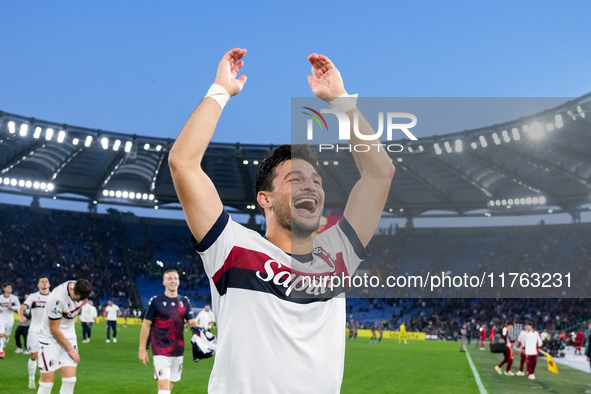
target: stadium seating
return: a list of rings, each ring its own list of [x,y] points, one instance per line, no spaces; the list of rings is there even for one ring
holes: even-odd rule
[[[111,298],[121,307],[143,308],[152,296],[162,291],[161,276],[163,269],[174,268],[179,271],[181,282],[179,293],[189,297],[195,307],[211,303],[208,279],[204,272],[199,256],[189,244],[190,234],[184,221],[143,218],[110,210],[109,215],[61,211],[0,204],[0,264],[3,268],[3,279],[13,283],[14,293],[20,297],[35,290],[37,279],[40,275],[48,275],[54,287],[67,279],[86,278],[94,285],[94,302],[103,305]],[[588,241],[591,237],[591,224],[545,226],[437,229],[419,228],[378,233],[371,242],[372,256],[359,267],[363,270],[382,275],[411,273],[421,267],[452,264],[459,271],[483,264],[507,268],[523,262],[532,262],[543,268],[559,262],[586,266],[591,256]],[[386,320],[392,329],[405,322],[408,330],[422,331],[452,337],[462,323],[471,322],[474,326],[513,319],[532,320],[538,329],[562,330],[574,326],[591,317],[591,299],[398,299],[386,298],[379,292],[364,294],[367,298],[347,299],[347,314],[360,322],[361,326],[368,326],[374,322]]]

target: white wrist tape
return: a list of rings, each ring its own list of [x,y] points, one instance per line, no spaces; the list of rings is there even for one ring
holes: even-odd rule
[[[358,97],[358,94],[350,95],[346,93],[338,97],[328,103],[331,108],[345,113],[353,109],[357,109],[356,105]]]
[[[231,96],[222,86],[215,83],[214,82],[209,89],[205,97],[209,97],[215,100],[220,106],[222,110],[229,100]]]

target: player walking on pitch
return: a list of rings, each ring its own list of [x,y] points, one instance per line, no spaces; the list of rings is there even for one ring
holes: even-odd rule
[[[96,307],[94,307],[92,300],[89,300],[82,306],[79,318],[81,322],[82,326],[83,336],[83,343],[89,343],[91,339],[92,327],[98,315]]]
[[[402,322],[399,329],[399,345],[403,340],[405,345],[406,343],[407,345],[406,329],[405,323],[403,322]]]
[[[38,291],[29,295],[19,310],[19,321],[23,322],[27,319],[24,315],[26,308],[30,309],[31,318],[31,322],[27,338],[27,349],[30,353],[28,363],[29,389],[36,389],[35,378],[38,362],[38,354],[40,346],[39,341],[39,336],[46,314],[45,307],[50,294],[50,283],[47,277],[43,276],[38,279]]]
[[[511,370],[513,362],[513,351],[511,347],[511,342],[509,338],[509,334],[513,327],[513,322],[508,322],[505,327],[503,327],[501,334],[506,343],[506,347],[504,353],[504,358],[501,363],[497,366],[495,366],[495,370],[498,374],[502,374],[502,367],[506,362],[507,366],[504,375],[511,376],[515,375]]]
[[[40,352],[39,368],[41,375],[38,394],[50,394],[54,383],[56,370],[60,369],[62,377],[62,385],[60,389],[60,394],[73,394],[76,381],[76,371],[80,358],[78,351],[75,327],[75,318],[92,290],[91,284],[86,279],[79,279],[75,281],[68,281],[55,288],[48,298],[45,307],[45,314],[39,336]]]
[[[486,328],[484,324],[480,327],[479,333],[480,337],[480,341],[481,345],[480,350],[483,351],[485,350],[486,329]]]
[[[193,237],[193,245],[200,254],[211,285],[213,308],[218,326],[218,348],[209,384],[209,393],[236,393],[307,392],[338,393],[341,387],[344,365],[346,307],[343,292],[324,293],[322,298],[305,298],[306,290],[313,292],[310,276],[352,275],[367,253],[365,248],[374,234],[380,219],[395,170],[385,150],[379,148],[376,139],[369,152],[352,152],[361,176],[350,193],[340,222],[314,238],[323,210],[325,196],[316,153],[306,145],[281,146],[259,165],[255,183],[257,201],[265,216],[267,228],[265,237],[234,222],[226,211],[212,182],[201,167],[204,155],[224,106],[231,97],[240,93],[246,81],[245,75],[236,78],[247,50],[236,48],[225,54],[219,65],[214,84],[186,123],[169,155],[169,162],[175,186]],[[356,97],[347,95],[340,73],[328,57],[314,53],[308,57],[313,69],[308,81],[314,95],[348,116],[352,126],[356,111]],[[368,122],[359,114],[359,131],[366,135],[375,135]],[[366,142],[351,131],[350,145]]]
[[[370,343],[377,343],[377,336],[378,324],[376,320],[370,327],[372,335],[370,339]]]
[[[10,337],[14,323],[14,312],[18,311],[21,305],[17,297],[12,294],[12,287],[10,283],[3,283],[3,293],[0,297],[0,357],[2,360],[5,356],[5,347]]]
[[[533,322],[527,322],[525,326],[524,343],[524,348],[525,356],[527,360],[527,369],[528,379],[532,380],[536,379],[534,374],[537,362],[538,352],[538,348],[542,346],[543,344],[542,340],[538,332],[533,329]]]
[[[518,372],[514,375],[519,376],[524,376],[525,374],[523,371],[526,360],[527,360],[525,352],[525,341],[526,327],[524,327],[521,331],[518,337],[517,342],[517,347],[519,348],[520,352],[520,366]]]
[[[184,349],[184,330],[185,320],[189,323],[190,327],[198,327],[195,319],[189,299],[183,296],[178,295],[178,288],[180,284],[177,270],[166,270],[163,275],[164,294],[152,297],[145,314],[140,336],[139,353],[139,359],[146,365],[149,361],[146,346],[149,335],[151,339],[154,369],[154,377],[158,384],[158,394],[171,394],[172,386],[181,379]]]
[[[107,336],[106,343],[110,343],[110,334],[111,328],[113,331],[113,342],[116,343],[117,341],[117,319],[121,314],[120,308],[111,300],[108,301],[108,306],[105,308],[107,316]]]

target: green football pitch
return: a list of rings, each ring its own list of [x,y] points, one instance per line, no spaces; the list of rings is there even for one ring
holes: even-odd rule
[[[409,341],[408,345],[400,344],[395,340],[385,340],[380,344],[370,344],[368,337],[347,342],[345,372],[341,393],[480,393],[465,353],[459,353],[459,342]],[[76,393],[148,393],[157,391],[151,364],[144,366],[137,357],[140,326],[119,326],[118,343],[105,343],[106,324],[95,324],[93,328],[93,340],[89,343],[81,343],[81,327],[77,325],[81,358],[77,374]],[[539,359],[536,374],[537,380],[529,381],[524,377],[499,376],[492,367],[503,358],[497,354],[480,351],[473,345],[469,347],[470,354],[487,393],[515,393],[538,392],[561,393],[582,393],[591,386],[591,376],[580,371],[559,365],[560,374],[556,375],[547,370],[545,359]],[[15,354],[15,343],[12,337],[6,351],[7,357],[0,361],[0,393],[32,393],[37,391],[28,389],[27,355]],[[173,393],[206,393],[208,379],[214,359],[203,360],[197,363],[192,362],[190,344],[187,340],[182,380],[175,385]],[[54,394],[58,392],[61,382],[58,376],[53,389]],[[187,331],[186,338],[191,337]]]

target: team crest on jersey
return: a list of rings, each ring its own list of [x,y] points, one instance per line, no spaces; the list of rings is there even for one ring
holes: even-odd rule
[[[182,309],[184,306],[183,302],[181,301],[180,300],[179,305]]]
[[[166,300],[165,302],[164,300],[163,305],[166,306],[167,304]]]
[[[172,302],[171,305],[174,306],[175,306],[175,302]]]
[[[331,268],[335,268],[335,262],[334,260],[329,253],[325,251],[322,247],[318,246],[316,246],[315,248],[314,246],[312,253],[317,256],[319,257],[327,263]]]

